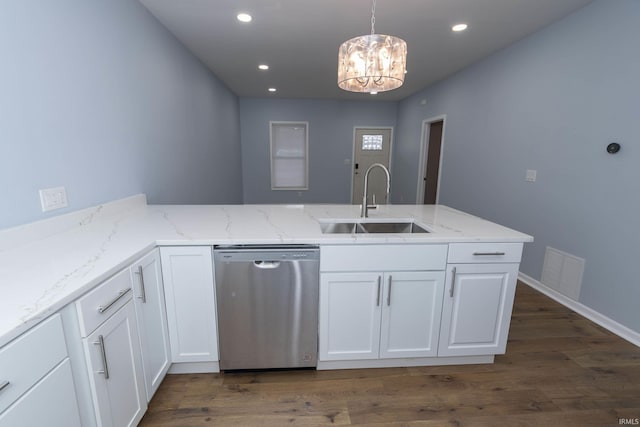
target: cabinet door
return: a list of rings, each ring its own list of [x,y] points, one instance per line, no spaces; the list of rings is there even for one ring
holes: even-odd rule
[[[100,425],[117,427],[134,426],[140,421],[147,407],[144,386],[142,365],[139,347],[139,340],[133,303],[128,302],[90,335],[84,339],[84,344],[93,392],[97,418]]]
[[[439,335],[445,272],[397,272],[385,274],[382,301],[382,312],[380,358],[431,357],[437,356],[438,341]]]
[[[170,365],[170,350],[165,305],[164,291],[161,272],[159,251],[156,249],[132,265],[131,270],[133,285],[134,301],[139,331],[146,393],[148,402],[156,391],[168,370]]]
[[[66,359],[26,393],[16,402],[0,415],[0,426],[6,427],[15,426],[54,426],[81,427],[79,412],[69,359]]]
[[[325,273],[321,275],[320,294],[319,345],[319,360],[328,361],[337,360],[377,359],[379,354],[380,320],[381,312],[382,274],[374,273]]]
[[[217,337],[215,295],[214,289],[212,252],[211,247],[186,246],[182,247],[161,247],[162,272],[165,288],[166,303],[172,358],[172,362],[211,362],[219,360]]]
[[[501,354],[505,352],[508,332],[514,297],[519,264],[449,264],[447,272],[447,286],[445,290],[438,356],[478,355]]]

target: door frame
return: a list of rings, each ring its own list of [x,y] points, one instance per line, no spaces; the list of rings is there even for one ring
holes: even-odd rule
[[[356,142],[356,133],[358,129],[386,129],[390,130],[389,153],[389,165],[388,169],[391,177],[392,171],[393,145],[394,133],[394,126],[368,126],[358,125],[353,127],[352,142],[352,147],[351,166],[350,170],[351,178],[350,194],[349,198],[352,205],[353,203],[353,197],[354,177]],[[389,198],[388,202],[391,203],[392,188],[390,188],[389,194]]]
[[[426,171],[427,156],[426,158],[429,140],[430,125],[435,122],[442,121],[443,123],[442,127],[441,144],[438,172],[438,180],[436,194],[436,205],[439,201],[442,171],[442,167],[444,152],[443,148],[444,148],[446,125],[446,113],[423,120],[422,124],[420,150],[416,196],[416,204],[419,205],[424,204],[424,191],[425,185],[424,178]]]

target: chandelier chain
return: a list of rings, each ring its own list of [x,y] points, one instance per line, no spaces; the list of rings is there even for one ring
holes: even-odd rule
[[[372,7],[371,11],[372,15],[371,18],[371,33],[372,35],[375,34],[375,14],[376,0],[372,0]]]

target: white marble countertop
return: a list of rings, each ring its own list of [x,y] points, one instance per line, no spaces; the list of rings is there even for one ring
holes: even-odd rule
[[[533,237],[442,205],[383,205],[371,211],[369,220],[396,218],[413,220],[428,229],[431,233],[403,235],[375,234],[322,234],[318,220],[355,219],[359,218],[359,206],[351,205],[146,205],[144,194],[38,222],[0,231],[0,347],[74,300],[154,247],[160,245],[269,244],[355,244],[482,242],[530,242]]]

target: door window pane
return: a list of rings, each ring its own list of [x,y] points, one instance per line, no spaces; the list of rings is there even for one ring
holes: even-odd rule
[[[270,122],[271,164],[271,187],[275,190],[306,190],[308,187],[308,122]]]
[[[382,150],[383,148],[382,143],[383,145],[383,135],[362,135],[362,150]]]

